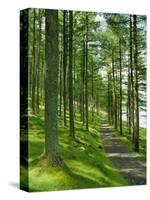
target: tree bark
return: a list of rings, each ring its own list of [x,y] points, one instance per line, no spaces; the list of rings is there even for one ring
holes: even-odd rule
[[[115,68],[114,63],[114,51],[112,48],[112,65],[113,79],[113,103],[114,111],[114,115],[115,129],[117,129],[117,113],[116,98],[116,91],[115,76],[115,71],[114,66]]]
[[[63,55],[62,57],[62,51],[60,51],[59,64],[59,114],[61,117],[62,113],[62,62],[63,58],[62,60]]]
[[[74,125],[74,118],[73,101],[73,83],[72,68],[73,62],[72,57],[73,59],[73,11],[69,11],[69,111],[70,127],[70,136],[73,137],[75,136]]]
[[[66,115],[66,76],[67,60],[66,47],[67,43],[66,34],[66,13],[67,15],[66,11],[63,11],[63,97],[64,113],[64,126],[67,126]]]
[[[130,136],[131,134],[131,76],[130,63],[128,63],[128,93],[127,108],[127,113],[128,111],[127,118],[127,122],[129,133]]]
[[[111,110],[110,106],[111,102],[110,89],[110,76],[109,71],[107,77],[108,75],[108,87],[107,85],[108,89],[107,93],[108,91],[107,96],[108,99],[107,100],[108,114],[108,120],[110,124],[111,122]]]
[[[135,75],[134,73],[135,85],[135,94],[134,92],[135,98],[134,98],[135,100],[135,118],[134,129],[135,133],[134,138],[134,148],[135,152],[139,152],[139,103],[138,86],[138,54],[137,37],[137,17],[135,14],[133,17],[133,31],[134,35],[133,39],[134,45],[134,67]]]
[[[86,118],[86,129],[88,132],[88,15],[86,12],[86,36],[85,51],[86,51],[85,54],[85,104]]]
[[[118,83],[117,72],[117,68],[115,71],[115,83],[116,81],[115,88],[115,100],[116,114],[116,130],[118,127],[118,120],[119,122],[118,117]]]
[[[58,140],[57,119],[58,99],[58,70],[59,62],[58,64],[59,59],[58,46],[58,11],[56,10],[47,10],[45,11],[46,19],[46,35],[45,52],[46,62],[45,83],[45,154],[48,159],[51,163],[52,165],[56,165],[56,166],[61,164],[61,160],[59,155],[57,151],[58,147]]]
[[[132,22],[132,15],[130,15],[130,68],[131,84],[131,90],[130,88],[131,94],[130,98],[131,100],[131,109],[130,113],[131,121],[131,128],[132,140],[131,138],[133,144],[134,142],[134,106],[135,108],[134,103],[134,82],[133,78],[134,80],[133,73],[133,55],[132,57],[133,53],[133,36],[131,35],[133,35],[132,31],[133,33]]]
[[[94,76],[93,78],[94,74],[93,63],[92,65],[92,84],[91,82],[92,86],[92,89],[91,87],[92,93],[92,123],[94,120]]]
[[[33,34],[32,32],[33,36],[32,51],[33,57],[32,72],[32,77],[33,75],[32,80],[32,110],[35,115],[35,90],[36,84],[35,86],[36,82],[36,68],[35,64],[36,66],[35,59],[35,26],[36,18],[35,20],[36,14],[36,12],[34,8],[33,19]]]
[[[83,35],[83,59],[82,57],[83,61],[82,65],[83,63],[82,70],[82,116],[83,126],[85,122],[85,108],[84,110],[85,106],[84,108],[85,102],[85,35]]]
[[[120,67],[120,135],[124,134],[122,132],[122,57],[121,44],[121,40],[120,38],[119,45],[119,53]]]
[[[37,72],[37,95],[36,93],[37,97],[36,101],[37,99],[36,104],[36,112],[39,113],[39,99],[40,91],[39,93],[40,85],[40,67],[41,55],[41,51],[40,53],[41,49],[41,13],[39,8],[39,42],[38,46],[39,44],[38,49],[38,57]]]

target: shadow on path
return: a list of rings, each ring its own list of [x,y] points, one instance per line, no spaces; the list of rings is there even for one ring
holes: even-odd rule
[[[102,121],[101,129],[101,133],[104,149],[108,156],[108,157],[120,171],[124,177],[125,177],[129,184],[130,185],[142,185],[146,184],[146,164],[141,161],[136,155],[130,152],[129,151],[127,148],[122,145],[120,141],[115,134],[109,127],[108,123],[105,120]]]

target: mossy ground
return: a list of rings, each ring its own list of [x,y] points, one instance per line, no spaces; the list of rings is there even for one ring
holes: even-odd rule
[[[69,127],[64,127],[62,118],[59,116],[59,153],[63,159],[64,163],[64,167],[53,167],[49,164],[47,160],[36,160],[40,155],[44,148],[44,119],[42,115],[36,116],[33,115],[29,117],[29,191],[39,191],[60,190],[71,189],[92,188],[101,187],[120,186],[129,185],[126,181],[108,158],[103,149],[100,136],[100,123],[101,115],[95,114],[93,123],[91,118],[91,114],[89,114],[89,131],[86,131],[85,128],[80,121],[80,118],[78,114],[76,114],[75,119],[75,141],[69,135]]]

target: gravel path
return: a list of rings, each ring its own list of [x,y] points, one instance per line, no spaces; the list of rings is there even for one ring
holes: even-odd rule
[[[146,184],[146,164],[140,160],[139,159],[137,156],[132,153],[128,151],[128,149],[121,144],[120,141],[110,128],[106,121],[102,121],[101,131],[101,135],[105,152],[107,153],[108,157],[120,171],[127,181],[128,181],[129,185],[142,185]]]

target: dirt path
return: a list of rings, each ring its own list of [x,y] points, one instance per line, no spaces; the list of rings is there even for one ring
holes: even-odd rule
[[[109,126],[106,121],[102,121],[101,132],[102,139],[103,143],[104,149],[108,155],[108,157],[120,171],[125,178],[129,183],[129,185],[142,185],[146,184],[146,164],[141,161],[137,156],[128,151],[128,149],[124,147],[116,136],[111,130],[109,127]]]

